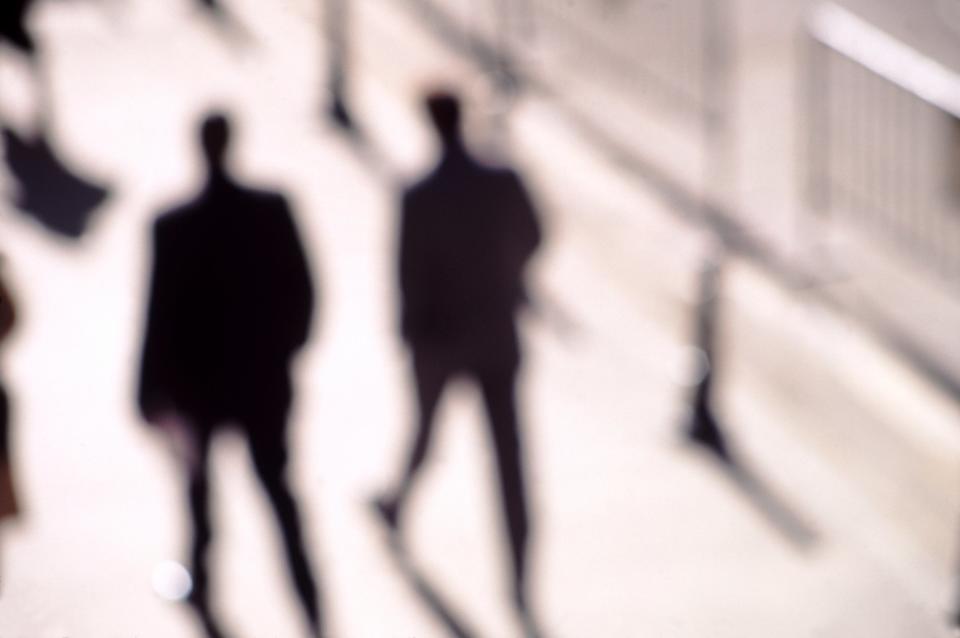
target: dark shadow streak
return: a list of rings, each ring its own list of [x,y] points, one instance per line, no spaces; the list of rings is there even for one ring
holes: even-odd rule
[[[549,19],[563,31],[566,39],[580,43],[587,42],[590,52],[596,58],[592,63],[605,72],[612,71],[622,77],[635,78],[643,82],[646,97],[656,96],[662,107],[670,109],[674,113],[684,113],[688,116],[693,116],[703,107],[701,98],[672,81],[670,77],[648,65],[638,56],[631,56],[615,47],[612,43],[592,33],[578,21],[566,16],[558,9],[559,5],[551,6],[548,2],[540,14],[541,18]]]
[[[415,564],[405,547],[398,533],[389,533],[387,545],[392,559],[396,567],[423,604],[443,625],[448,633],[455,638],[476,638],[478,634],[466,625],[465,621],[454,612],[449,602],[444,599],[437,588]]]
[[[702,356],[702,375],[693,389],[690,406],[690,418],[685,428],[686,441],[697,446],[719,463],[725,474],[770,525],[785,538],[799,549],[808,549],[816,540],[816,533],[783,502],[737,454],[725,434],[729,429],[714,414],[715,376],[717,369],[722,369],[722,358],[717,357],[717,327],[722,316],[721,305],[726,257],[724,252],[717,248],[707,255],[701,267],[699,280],[698,301],[695,308],[693,340]]]
[[[716,461],[723,474],[763,519],[772,528],[799,551],[809,551],[819,543],[819,535],[784,499],[771,489],[755,471],[732,453],[728,443],[724,442],[720,448],[691,438],[688,442],[699,447]]]
[[[337,130],[341,133],[350,151],[364,168],[386,187],[394,191],[400,190],[403,181],[398,170],[393,166],[386,156],[380,149],[364,132],[357,124],[355,117],[352,126],[348,128],[338,127]]]

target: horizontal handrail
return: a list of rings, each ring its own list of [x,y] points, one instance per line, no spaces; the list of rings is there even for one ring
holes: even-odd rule
[[[960,119],[960,75],[898,40],[860,17],[833,3],[826,2],[817,6],[810,14],[808,20],[808,31],[817,41],[851,59],[891,82],[955,117]]]

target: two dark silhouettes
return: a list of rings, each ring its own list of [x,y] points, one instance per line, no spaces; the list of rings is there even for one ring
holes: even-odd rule
[[[224,635],[210,607],[207,555],[212,536],[209,500],[208,455],[212,438],[223,424],[233,424],[246,436],[257,474],[271,502],[284,537],[290,570],[314,636],[323,633],[317,584],[309,566],[295,502],[285,479],[287,414],[292,400],[289,361],[307,340],[313,304],[313,292],[306,259],[289,208],[281,195],[250,190],[235,183],[224,168],[230,128],[224,115],[214,114],[205,119],[200,132],[209,177],[198,198],[160,217],[153,230],[153,260],[138,400],[144,419],[155,424],[176,424],[191,442],[187,465],[193,538],[191,562],[194,584],[190,599],[211,638]],[[402,478],[394,489],[376,501],[377,510],[391,531],[397,532],[411,488],[425,458],[434,428],[434,415],[444,387],[455,375],[466,374],[482,389],[499,469],[501,493],[511,546],[513,601],[528,634],[535,634],[528,603],[525,559],[529,527],[516,399],[516,378],[521,359],[515,315],[526,296],[522,282],[525,267],[542,239],[536,214],[520,178],[509,170],[486,167],[469,156],[460,133],[460,107],[456,96],[444,92],[429,95],[425,104],[444,148],[438,167],[403,195],[399,279],[402,300],[401,332],[411,351],[419,409],[416,432]]]

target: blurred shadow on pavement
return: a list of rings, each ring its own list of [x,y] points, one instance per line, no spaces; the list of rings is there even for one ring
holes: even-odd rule
[[[688,443],[696,446],[716,460],[724,474],[770,526],[799,550],[809,550],[817,541],[817,533],[777,494],[761,478],[734,450],[725,433],[729,431],[726,425],[722,425],[714,415],[712,398],[714,370],[719,366],[715,347],[725,254],[719,243],[705,259],[701,267],[696,311],[694,340],[702,359],[703,369],[695,385],[690,408],[690,418],[684,433]]]
[[[2,133],[7,167],[17,186],[18,191],[14,204],[25,214],[33,218],[49,231],[68,238],[77,239],[83,235],[96,208],[104,202],[109,193],[107,189],[84,179],[70,170],[52,149],[45,135],[41,133],[31,137],[22,137],[11,129],[4,127]]]
[[[390,530],[387,544],[391,558],[404,579],[423,604],[444,627],[449,634],[456,638],[477,638],[478,634],[470,627],[441,594],[436,585],[430,581],[421,569],[417,566],[408,552],[399,534]],[[379,510],[374,503],[374,513],[378,521],[382,523]]]

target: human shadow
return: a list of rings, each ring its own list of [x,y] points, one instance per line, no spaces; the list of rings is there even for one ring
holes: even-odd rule
[[[709,455],[738,491],[773,530],[799,550],[811,549],[818,541],[818,534],[793,507],[765,482],[736,449],[727,434],[729,428],[720,422],[713,409],[713,395],[714,373],[718,366],[716,344],[716,330],[719,318],[719,302],[725,255],[719,251],[705,258],[701,268],[695,326],[695,339],[701,358],[702,368],[695,386],[689,411],[689,418],[684,427],[685,441]]]
[[[399,480],[375,501],[386,528],[398,534],[407,501],[426,459],[434,435],[436,409],[448,384],[461,375],[474,383],[482,397],[499,478],[500,498],[509,543],[511,566],[511,602],[521,624],[531,636],[536,625],[528,597],[527,554],[531,528],[524,468],[522,429],[517,408],[517,379],[522,360],[516,314],[528,299],[524,278],[526,267],[543,240],[539,216],[519,175],[509,168],[484,165],[470,154],[462,137],[459,99],[452,92],[440,91],[426,95],[423,104],[440,143],[441,151],[436,167],[402,192],[399,257],[400,336],[409,348],[418,409],[407,457]]]
[[[85,233],[96,210],[108,198],[109,190],[78,175],[56,154],[45,135],[41,133],[30,136],[21,136],[10,128],[2,127],[2,135],[5,151],[5,162],[17,188],[13,203],[22,213],[33,219],[50,232],[75,240]]]
[[[400,187],[399,173],[376,142],[367,132],[349,97],[351,80],[353,75],[351,49],[355,9],[350,0],[321,0],[323,5],[321,31],[325,49],[325,65],[326,101],[322,107],[323,115],[346,144],[347,148],[365,169],[388,188],[396,189]]]
[[[171,438],[182,460],[192,531],[190,563],[193,585],[189,598],[209,638],[219,638],[225,635],[210,601],[209,552],[213,538],[210,484],[210,449],[220,432],[229,425],[245,438],[254,469],[281,533],[288,570],[312,637],[322,635],[321,595],[306,550],[297,502],[287,478],[289,411],[294,397],[289,363],[308,340],[314,304],[314,288],[305,252],[287,200],[282,193],[251,189],[235,181],[225,166],[232,128],[225,114],[211,113],[200,126],[200,143],[207,170],[206,182],[198,196],[159,216],[152,231],[152,261],[139,381],[138,405],[144,420]]]

